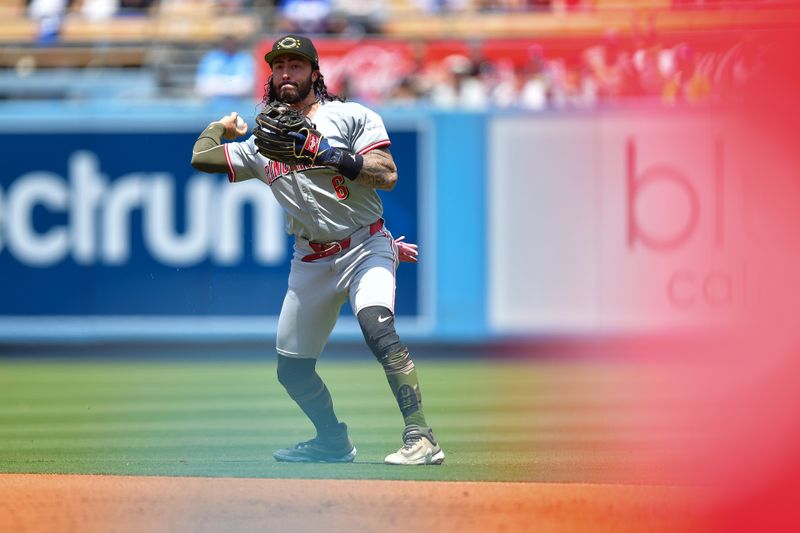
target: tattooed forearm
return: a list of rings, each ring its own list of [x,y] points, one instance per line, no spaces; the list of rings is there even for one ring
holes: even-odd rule
[[[397,170],[391,154],[387,149],[375,149],[365,154],[363,166],[360,173],[354,181],[363,185],[377,189],[386,190],[392,190],[396,184],[397,178]]]

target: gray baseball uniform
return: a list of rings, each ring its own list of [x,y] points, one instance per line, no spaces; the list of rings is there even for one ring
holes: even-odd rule
[[[397,249],[393,238],[382,222],[383,206],[376,191],[343,177],[334,168],[293,166],[271,160],[258,153],[252,136],[245,141],[224,144],[229,180],[235,182],[256,178],[268,185],[285,212],[287,233],[295,236],[294,250],[287,290],[278,323],[277,350],[280,355],[299,358],[318,358],[336,322],[341,307],[348,298],[355,314],[365,307],[379,305],[394,311],[395,271],[398,264]],[[359,154],[391,144],[380,115],[357,103],[332,101],[319,106],[312,120],[331,145]]]

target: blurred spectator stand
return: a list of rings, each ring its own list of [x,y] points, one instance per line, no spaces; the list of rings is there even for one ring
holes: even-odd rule
[[[583,61],[589,73],[596,82],[598,87],[598,95],[604,101],[613,101],[621,97],[630,96],[640,96],[642,92],[638,73],[633,62],[631,44],[628,39],[621,37],[618,32],[612,30],[605,33],[601,42],[586,49],[583,54]]]
[[[59,79],[75,78],[74,86],[50,93],[68,95],[87,94],[84,68],[96,77],[107,71],[132,78],[131,86],[155,86],[158,100],[202,100],[200,94],[209,95],[213,84],[200,83],[202,55],[233,32],[241,42],[258,43],[253,59],[257,71],[250,92],[260,100],[260,82],[270,74],[262,59],[265,45],[287,30],[310,33],[318,44],[322,68],[331,91],[374,105],[395,101],[404,106],[413,98],[422,106],[437,101],[478,109],[494,107],[530,109],[580,107],[641,99],[686,104],[718,101],[736,97],[736,87],[757,71],[759,53],[737,45],[746,33],[800,25],[800,7],[787,2],[711,2],[677,5],[671,0],[367,0],[359,3],[346,0],[31,0],[0,0],[0,69],[4,68],[0,99],[46,94],[40,90],[26,94],[24,88],[41,70],[59,70]],[[641,40],[644,24],[653,40]],[[538,49],[539,59],[533,60],[531,50]],[[228,83],[226,89],[239,88],[238,83]],[[691,49],[677,48],[683,42]]]
[[[28,6],[28,16],[37,23],[38,28],[37,35],[37,44],[50,45],[57,42],[61,30],[61,26],[67,12],[69,0],[31,0]]]
[[[385,0],[362,0],[358,1],[348,0],[334,0],[332,12],[328,19],[328,33],[351,37],[367,34],[380,34],[383,30],[383,24],[390,15],[390,11]]]
[[[196,86],[197,93],[208,100],[215,107],[223,107],[235,104],[239,99],[252,97],[255,86],[255,64],[253,53],[249,50],[243,50],[238,39],[232,35],[226,35],[217,47],[207,52],[200,60],[197,71]]]
[[[456,109],[479,110],[490,106],[489,93],[490,89],[480,76],[481,72],[477,63],[467,56],[459,54],[453,54],[443,59],[444,69],[444,78],[433,86],[430,96],[430,102],[435,107],[445,109]]]
[[[712,92],[711,80],[706,74],[697,68],[697,63],[694,49],[690,45],[683,43],[675,46],[673,53],[672,68],[661,92],[662,100],[668,104],[675,104],[683,102],[694,104],[706,102],[711,98]]]
[[[319,34],[328,32],[328,19],[333,10],[333,0],[281,0],[278,4],[278,17],[274,28],[277,33]]]

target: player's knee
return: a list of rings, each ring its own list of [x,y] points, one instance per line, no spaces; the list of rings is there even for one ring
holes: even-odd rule
[[[383,306],[369,306],[358,312],[357,317],[366,342],[370,349],[378,360],[382,362],[389,356],[408,350],[401,342],[395,330],[393,313],[387,308]]]
[[[305,359],[286,357],[278,354],[277,374],[278,380],[285,388],[289,389],[310,379],[315,373],[316,359]]]

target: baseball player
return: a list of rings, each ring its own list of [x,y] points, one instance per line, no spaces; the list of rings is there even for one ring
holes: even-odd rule
[[[383,207],[376,190],[393,190],[398,174],[389,147],[390,141],[381,118],[370,109],[328,93],[319,66],[318,55],[311,39],[291,34],[276,40],[264,59],[273,71],[265,86],[264,107],[284,104],[309,119],[310,129],[291,133],[296,145],[285,158],[270,151],[270,136],[259,129],[245,141],[221,143],[221,139],[234,140],[248,132],[248,126],[234,112],[209,125],[201,134],[193,147],[192,164],[198,170],[214,173],[226,172],[231,183],[255,178],[268,185],[285,212],[287,232],[295,237],[287,291],[279,317],[277,334],[278,380],[315,426],[316,436],[291,448],[276,450],[273,455],[277,461],[302,462],[352,462],[357,454],[344,423],[336,417],[330,393],[314,368],[345,301],[349,302],[371,351],[382,365],[404,421],[403,447],[384,458],[388,465],[442,464],[445,456],[424,416],[417,372],[407,347],[400,340],[394,326],[395,270],[400,261],[417,262],[417,246],[392,237],[382,217]],[[300,158],[313,143],[314,158]]]

